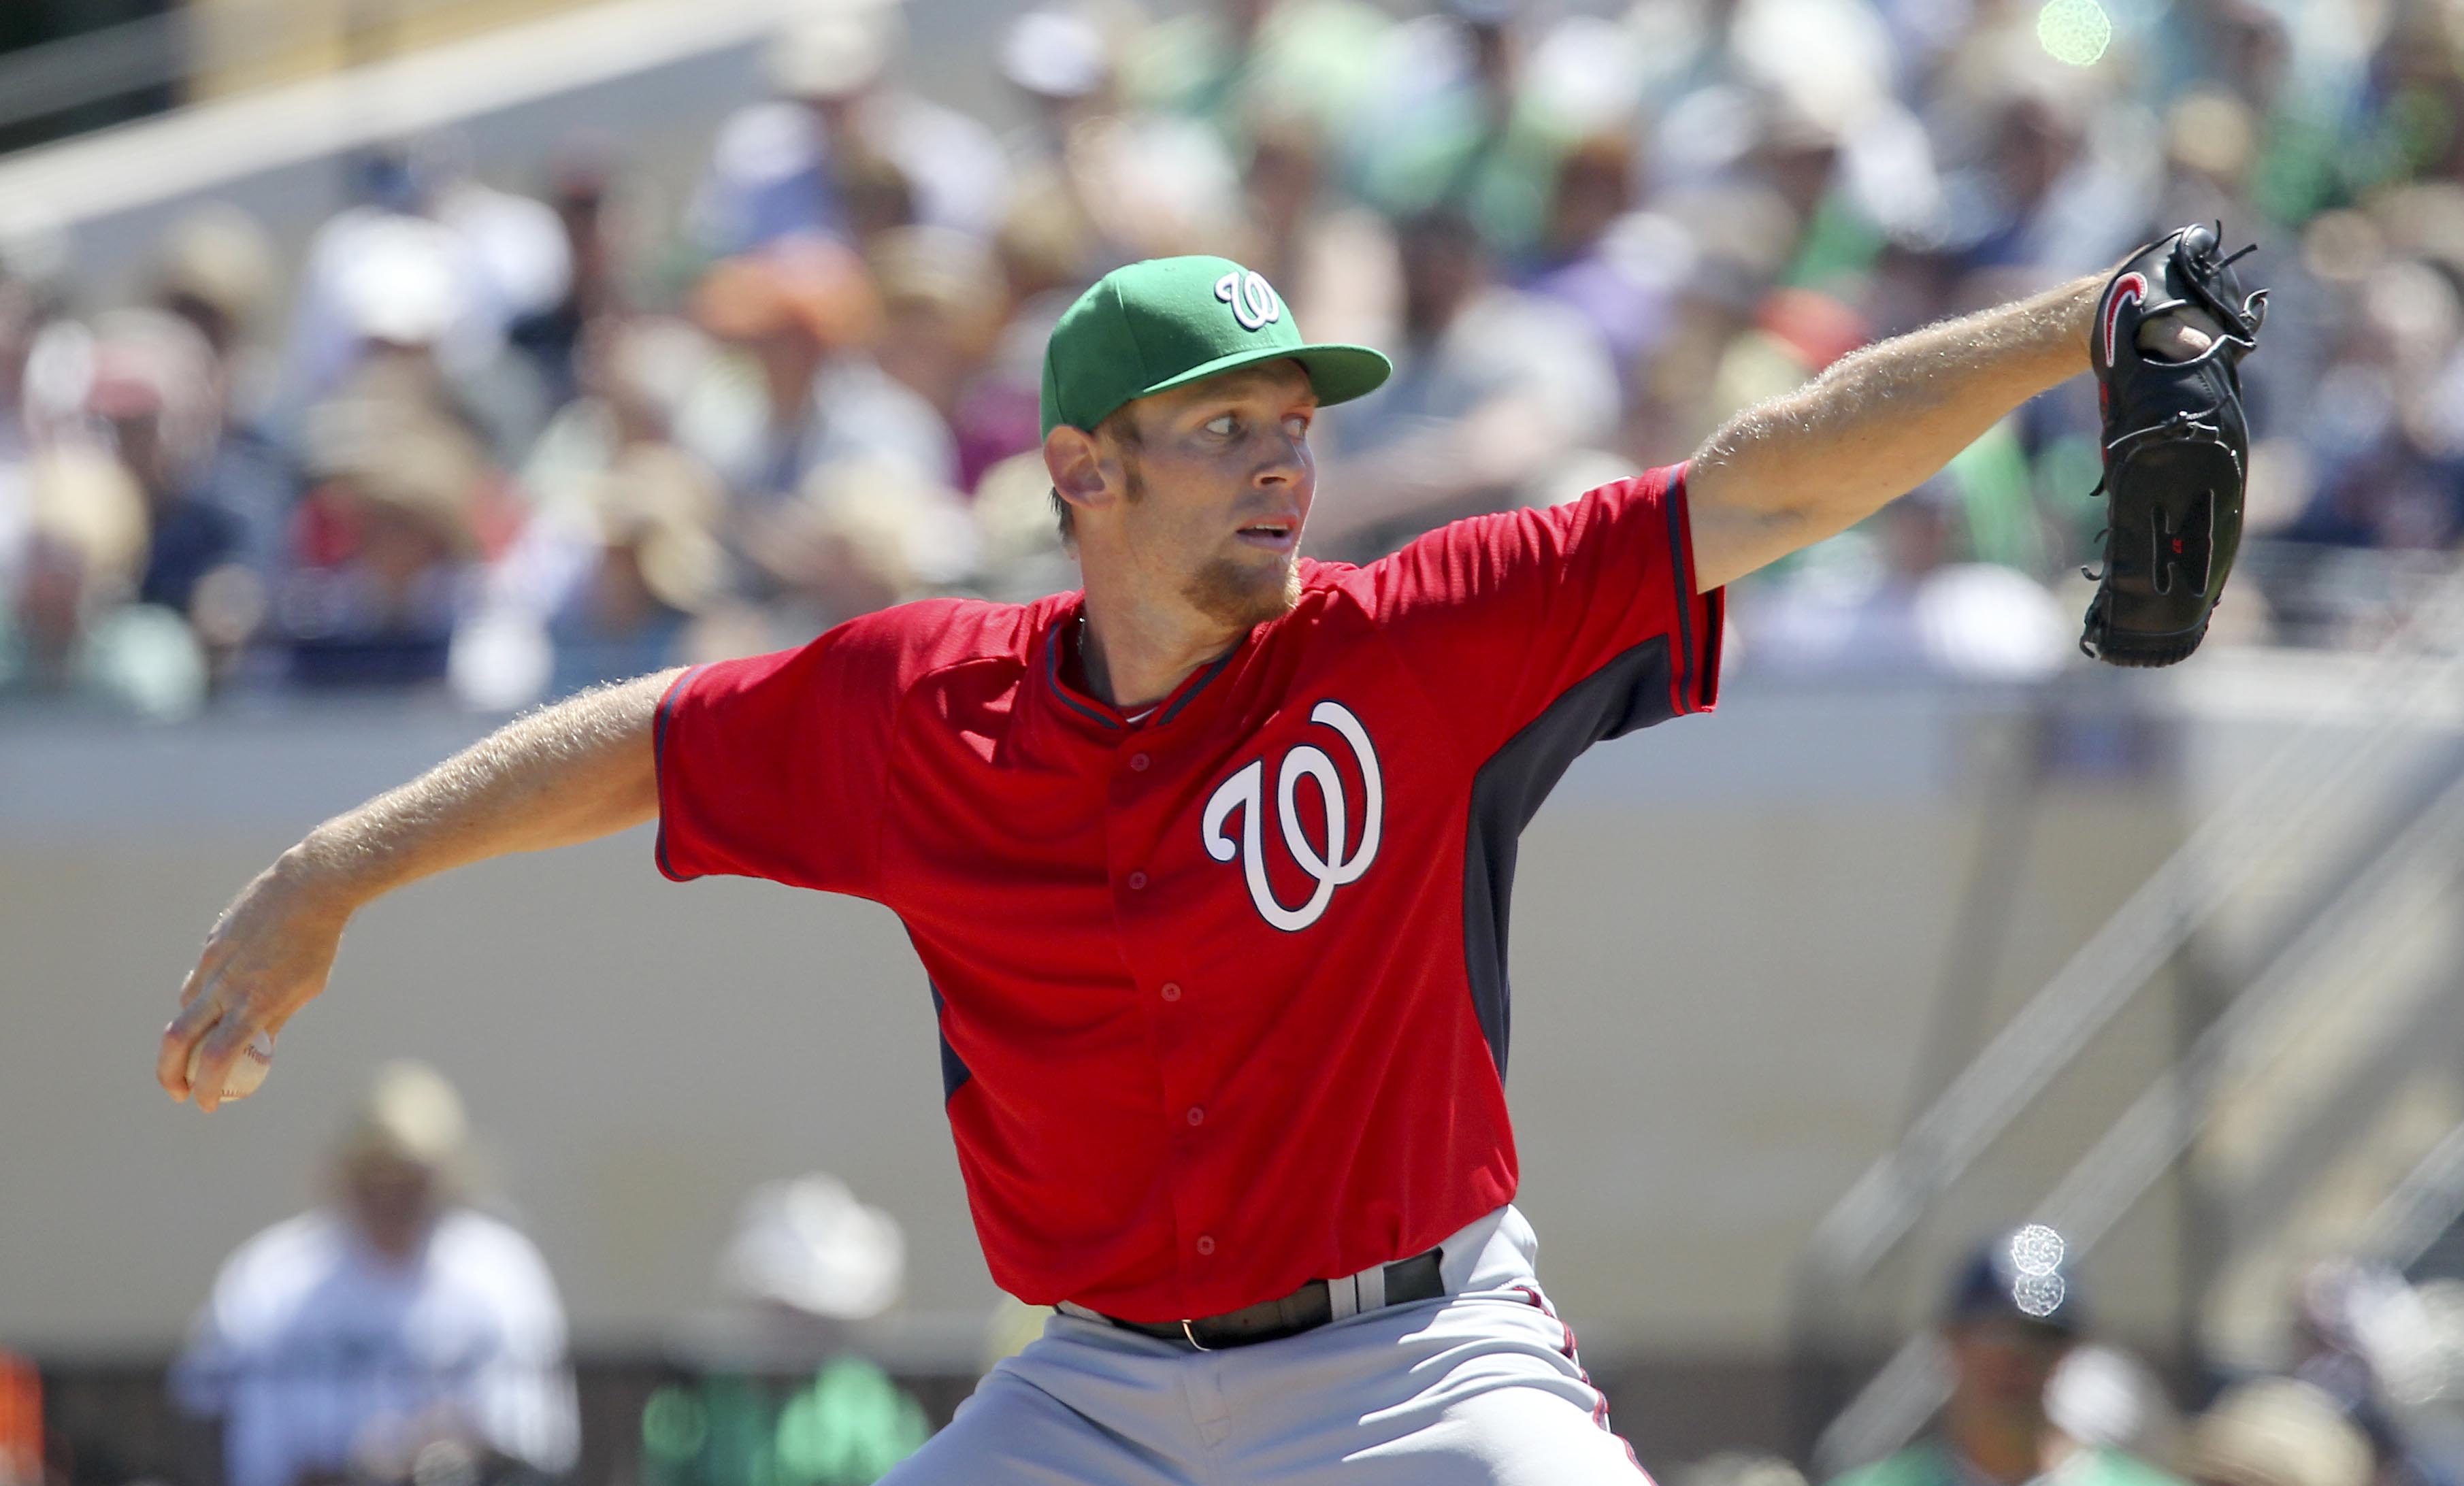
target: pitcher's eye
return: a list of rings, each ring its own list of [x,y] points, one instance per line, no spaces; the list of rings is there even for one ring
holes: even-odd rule
[[[1307,415],[1293,415],[1284,420],[1287,435],[1296,440],[1304,438],[1311,426],[1311,421]]]
[[[1221,436],[1230,436],[1235,432],[1238,426],[1237,416],[1230,414],[1224,414],[1209,421],[1203,426],[1206,431]]]

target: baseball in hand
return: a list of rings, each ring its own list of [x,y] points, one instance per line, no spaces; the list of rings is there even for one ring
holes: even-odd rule
[[[252,1038],[229,1071],[219,1100],[223,1102],[236,1101],[255,1092],[269,1075],[275,1043],[271,1033],[260,1031]],[[189,1054],[187,1070],[192,1096],[197,1092],[194,1086],[199,1075],[204,1039],[200,1038]]]

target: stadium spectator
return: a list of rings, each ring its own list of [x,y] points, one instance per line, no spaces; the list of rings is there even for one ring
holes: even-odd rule
[[[2296,1355],[2287,1372],[2359,1431],[2372,1462],[2370,1476],[2384,1486],[2424,1486],[2454,1480],[2456,1446],[2449,1431],[2407,1406],[2437,1392],[2453,1341],[2406,1278],[2386,1266],[2339,1256],[2312,1265],[2300,1278],[2296,1296]],[[2279,1389],[2264,1396],[2284,1401],[2283,1411],[2298,1419],[2303,1410]],[[2234,1431],[2244,1431],[2248,1407],[2225,1420]]]
[[[2079,1486],[2174,1486],[2173,1477],[2112,1446],[2082,1442],[2066,1432],[2048,1413],[2048,1385],[2083,1332],[2082,1303],[2074,1278],[2062,1273],[2058,1243],[2045,1228],[2030,1228],[1980,1247],[1960,1266],[1946,1300],[1941,1329],[1952,1374],[1952,1391],[1931,1434],[1895,1456],[1841,1476],[1836,1486],[2019,1486],[2051,1477]]]
[[[862,1352],[860,1328],[899,1301],[904,1281],[904,1235],[891,1214],[858,1201],[838,1178],[816,1173],[760,1185],[746,1200],[716,1268],[724,1307],[696,1319],[681,1342],[705,1374],[695,1384],[663,1387],[644,1406],[641,1432],[648,1479],[682,1486],[733,1486],[750,1480],[794,1481],[810,1486],[856,1486],[874,1481],[918,1448],[931,1431],[922,1408]]]
[[[261,410],[271,370],[253,363],[265,319],[280,289],[276,251],[262,224],[246,212],[226,204],[212,204],[186,213],[168,229],[154,265],[153,300],[159,307],[188,321],[205,338],[218,362],[224,385],[219,396],[227,419],[253,420]]]
[[[1093,275],[1138,255],[1220,251],[1262,272],[1312,334],[1402,350],[1395,386],[1323,422],[1327,498],[1312,516],[1312,553],[1361,557],[1458,514],[1564,496],[1622,468],[1682,459],[1727,413],[1793,387],[1845,349],[2115,258],[2177,221],[2216,216],[2261,240],[2276,297],[2267,351],[2246,369],[2254,428],[2249,536],[2227,622],[2249,637],[2332,645],[2383,628],[2396,572],[2445,564],[2464,535],[2463,60],[2426,0],[2325,10],[2333,25],[2248,2],[2112,14],[2093,48],[2042,8],[1830,0],[1631,0],[1618,14],[1459,0],[1400,23],[1362,0],[1211,0],[1157,19],[1097,0],[1027,10],[997,39],[1003,98],[928,102],[895,80],[905,24],[895,0],[831,0],[781,30],[767,54],[772,97],[729,118],[685,211],[640,217],[640,243],[706,276],[627,275],[607,204],[626,140],[567,143],[549,161],[543,203],[480,186],[465,141],[444,133],[365,153],[353,164],[353,205],[318,229],[297,278],[279,379],[256,367],[249,332],[279,293],[264,235],[228,210],[186,219],[166,237],[146,298],[190,323],[210,346],[221,434],[183,488],[162,543],[125,594],[111,576],[119,548],[66,539],[57,501],[32,589],[30,470],[58,444],[145,440],[145,404],[187,398],[129,370],[127,321],[86,312],[61,232],[0,230],[0,650],[18,685],[87,690],[95,626],[154,635],[125,654],[201,653],[219,688],[245,690],[294,675],[280,562],[268,607],[240,579],[326,515],[290,516],[318,406],[375,361],[422,369],[420,404],[482,451],[473,542],[446,543],[484,614],[571,636],[573,585],[613,554],[598,522],[615,445],[583,460],[569,499],[546,491],[579,426],[606,411],[586,365],[592,322],[640,311],[686,313],[703,335],[668,337],[657,433],[711,467],[727,494],[716,534],[733,557],[717,597],[684,632],[783,637],[865,591],[989,591],[1071,579],[1000,512],[975,513],[979,561],[957,579],[948,501],[1031,443],[1044,341],[1055,316]],[[1736,595],[1741,632],[1820,599],[1842,573],[1886,608],[1905,554],[1932,542],[1968,593],[2013,622],[2097,556],[2095,403],[2079,379],[2029,405],[1961,462],[1931,535],[1890,517]],[[743,523],[783,511],[809,529],[815,490],[893,462],[911,500],[856,502],[905,532],[862,581],[817,580],[808,540],[757,562]],[[165,636],[218,509],[241,512],[242,552]],[[466,695],[502,700],[599,667],[546,656]],[[499,470],[575,520],[517,542]],[[2044,658],[2021,646],[1987,671],[2037,675]],[[539,552],[563,555],[543,590]]]
[[[944,229],[910,228],[884,233],[874,244],[869,260],[883,304],[886,323],[875,358],[884,375],[928,404],[950,431],[956,462],[946,471],[959,489],[971,489],[980,472],[1003,457],[1040,447],[1040,404],[1027,389],[979,376],[995,345],[1004,309],[999,271],[993,251],[979,240]]]
[[[5,678],[16,688],[55,694],[92,690],[105,666],[106,644],[98,644],[125,616],[146,561],[147,540],[144,496],[134,478],[100,448],[73,442],[31,455],[22,472],[24,511],[12,568]],[[174,713],[186,709],[177,698],[166,710]]]
[[[1508,504],[1567,498],[1585,488],[1550,479],[1573,451],[1600,448],[1612,435],[1617,409],[1616,371],[1593,329],[1566,306],[1494,283],[1478,232],[1463,216],[1441,212],[1405,224],[1401,229],[1402,335],[1391,350],[1397,370],[1387,385],[1342,413],[1338,457],[1327,484],[1342,493],[1312,515],[1312,535],[1322,551],[1341,553],[1378,551],[1437,522]]]
[[[237,569],[257,591],[294,492],[280,464],[261,446],[232,438],[218,400],[224,382],[213,346],[190,322],[158,310],[111,311],[97,319],[89,405],[119,460],[145,495],[150,547],[137,599],[195,617],[192,605],[228,570]],[[216,635],[226,647],[243,644],[254,627],[253,623]],[[200,630],[216,630],[221,621],[209,617]],[[247,606],[261,612],[261,600]]]
[[[617,315],[625,308],[624,267],[610,216],[609,196],[615,186],[612,144],[594,136],[566,141],[551,164],[547,200],[561,229],[568,270],[562,291],[553,301],[532,306],[510,321],[507,335],[514,345],[535,362],[549,406],[561,406],[579,393],[579,372],[575,362],[586,326]]]
[[[2377,1476],[2368,1437],[2350,1422],[2329,1394],[2294,1379],[2269,1377],[2242,1382],[2225,1391],[2195,1423],[2184,1457],[2184,1471],[2197,1486],[2367,1486]]]
[[[463,1105],[448,1082],[426,1064],[397,1061],[379,1070],[336,1155],[333,1205],[284,1221],[249,1239],[224,1264],[172,1380],[175,1396],[188,1411],[223,1420],[226,1477],[231,1486],[293,1486],[347,1480],[501,1479],[508,1469],[556,1473],[573,1464],[578,1431],[561,1305],[540,1254],[514,1228],[464,1206],[459,1185],[467,1132]]]
[[[1529,39],[1513,0],[1449,0],[1440,13],[1401,25],[1384,51],[1375,107],[1364,111],[1363,179],[1368,197],[1396,217],[1457,214],[1474,226],[1488,250],[1511,267],[1538,249],[1559,164],[1570,140],[1544,85],[1535,85],[1529,69]]]
[[[2057,669],[2071,652],[2075,636],[2071,618],[2045,589],[2010,566],[1959,558],[1965,527],[1955,482],[1943,476],[1895,504],[1867,538],[1832,544],[1818,560],[1799,565],[1766,590],[1737,622],[1742,645],[1755,668],[1774,675],[1859,677],[1928,674],[2005,681],[2040,679]]]
[[[1221,140],[1201,121],[1121,98],[1116,58],[1125,26],[1076,10],[1047,9],[1026,11],[1006,32],[1000,57],[1003,76],[1028,102],[1031,121],[1007,137],[1011,178],[1004,222],[1040,218],[1066,223],[1077,241],[1067,284],[1080,288],[1114,266],[1142,257],[1206,251],[1239,229],[1235,169]]]
[[[1628,396],[1640,379],[1650,356],[1669,331],[1677,297],[1691,261],[1692,245],[1681,227],[1662,215],[1636,212],[1631,182],[1637,168],[1630,141],[1620,134],[1603,133],[1580,142],[1562,159],[1541,240],[1538,268],[1526,286],[1534,294],[1560,302],[1585,317],[1610,354]]]
[[[501,461],[516,462],[550,413],[549,392],[528,360],[509,353],[507,334],[517,319],[551,309],[566,293],[573,277],[563,228],[546,205],[482,186],[471,174],[462,141],[433,135],[408,146],[368,153],[356,166],[363,200],[323,223],[308,246],[284,357],[283,384],[287,406],[296,410],[326,395],[370,359],[416,353],[431,362],[455,409]]]
[[[782,610],[789,630],[810,634],[878,608],[955,589],[977,573],[980,536],[960,492],[931,480],[909,462],[876,457],[852,457],[817,467],[791,499],[755,514],[740,528],[743,548]]]
[[[798,491],[814,469],[845,459],[869,456],[904,462],[936,481],[956,479],[958,456],[949,427],[930,402],[884,373],[871,355],[880,339],[883,312],[878,292],[860,256],[826,239],[800,239],[715,265],[693,293],[693,321],[727,352],[708,361],[686,393],[676,415],[676,438],[719,473],[737,517],[773,506]]]
[[[1234,157],[1246,153],[1250,124],[1262,119],[1307,118],[1325,138],[1335,139],[1356,120],[1394,23],[1363,0],[1215,0],[1153,25],[1139,36],[1126,66],[1128,95],[1133,101],[1197,120],[1215,131]]]
[[[1400,315],[1401,274],[1394,230],[1378,213],[1337,193],[1328,176],[1331,167],[1327,147],[1302,119],[1261,120],[1253,131],[1250,154],[1243,178],[1242,232],[1229,254],[1268,277],[1301,323],[1325,340],[1384,346],[1395,341]]]
[[[692,233],[707,251],[719,257],[743,253],[788,237],[821,234],[861,247],[889,228],[923,223],[989,236],[1003,202],[1003,170],[1001,147],[985,124],[894,85],[887,76],[903,38],[903,17],[896,0],[849,0],[789,23],[771,42],[765,66],[776,98],[739,111],[724,123],[691,210]]]
[[[349,391],[311,410],[305,461],[313,485],[293,520],[288,568],[276,583],[275,622],[288,647],[289,675],[296,685],[317,688],[414,685],[443,680],[454,629],[479,603],[482,588],[483,525],[501,527],[512,517],[498,477],[473,440],[433,407],[422,365],[397,360],[367,367]]]

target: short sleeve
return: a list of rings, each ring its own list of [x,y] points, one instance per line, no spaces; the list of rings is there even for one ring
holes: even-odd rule
[[[1459,723],[1481,758],[1553,712],[1578,717],[1587,743],[1715,706],[1722,615],[1721,594],[1696,594],[1682,464],[1598,488],[1565,505],[1473,517],[1435,531],[1366,569],[1376,623],[1404,666]]]
[[[674,681],[658,709],[654,732],[660,814],[656,862],[664,874],[679,881],[714,874],[756,877],[804,887],[872,897],[887,798],[886,777],[896,710],[909,677],[896,609],[844,623],[799,649],[693,667]]]

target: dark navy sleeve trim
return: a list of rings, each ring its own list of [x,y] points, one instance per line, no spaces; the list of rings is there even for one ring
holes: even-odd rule
[[[667,732],[675,701],[682,690],[702,667],[693,667],[680,673],[663,693],[654,714],[652,738],[655,792],[660,807],[654,845],[654,859],[660,872],[671,881],[690,881],[702,874],[681,873],[672,866],[669,847],[669,820],[666,758]]]
[[[1673,467],[1663,499],[1669,525],[1668,538],[1677,611],[1679,651],[1674,666],[1672,703],[1678,714],[1708,710],[1716,702],[1719,654],[1724,606],[1723,591],[1697,595],[1691,541],[1686,463]],[[1704,635],[1699,650],[1694,636],[1698,604],[1701,610]]]

